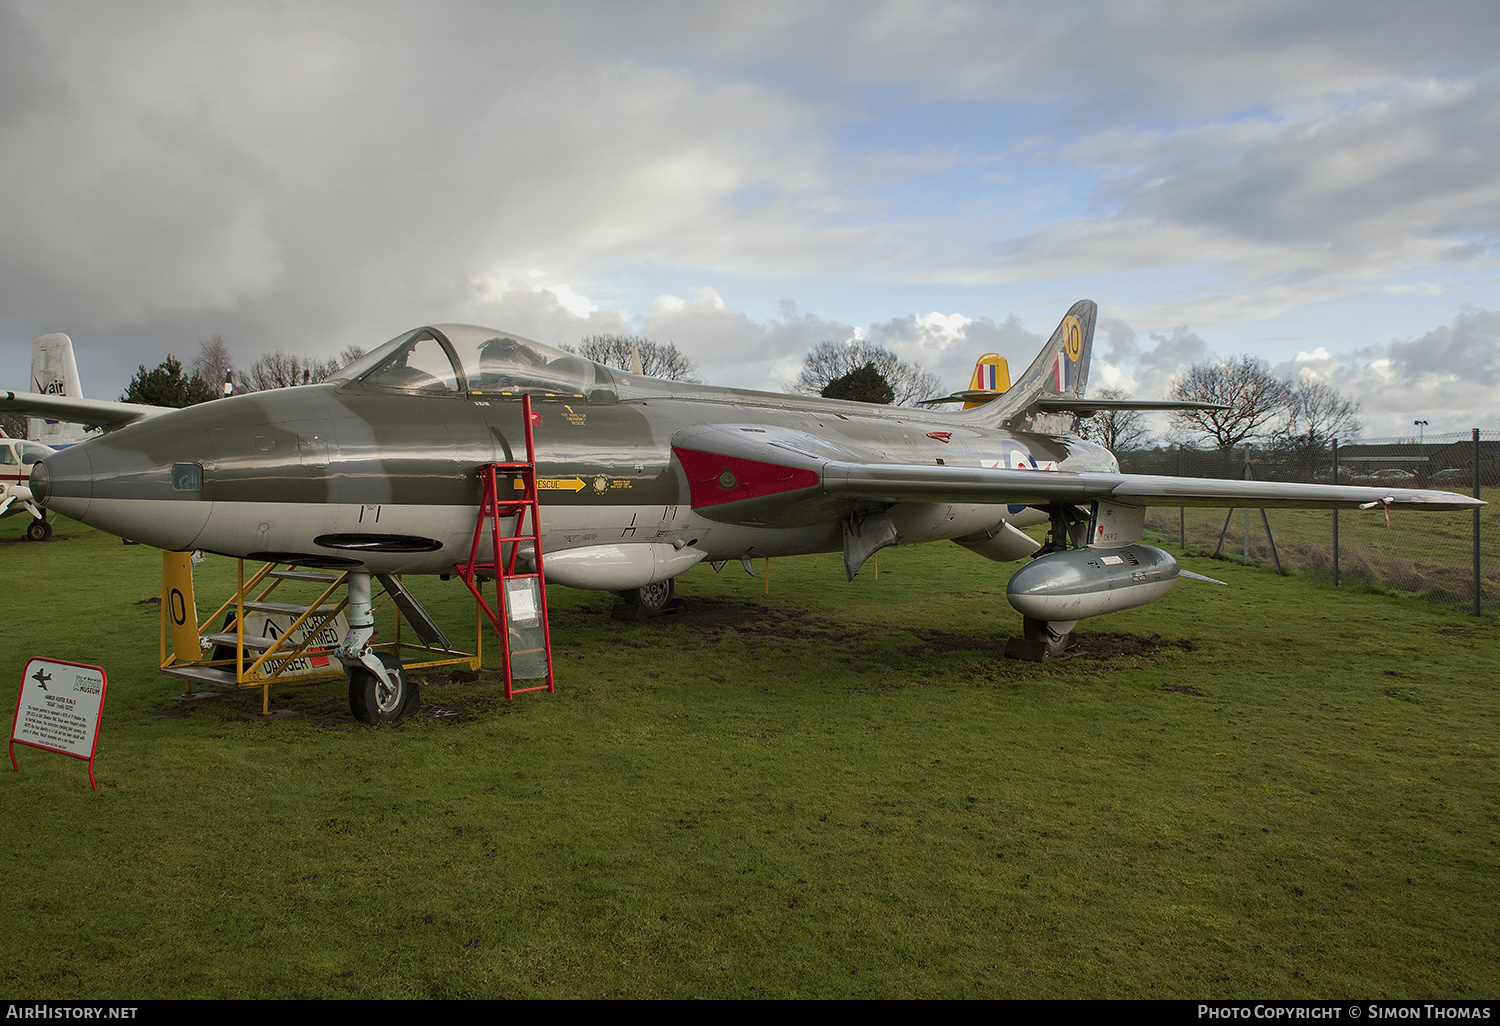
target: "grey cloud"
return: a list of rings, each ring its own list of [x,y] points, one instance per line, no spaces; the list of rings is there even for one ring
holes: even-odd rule
[[[1460,431],[1477,426],[1491,431],[1500,425],[1500,312],[1467,306],[1449,325],[1441,325],[1414,339],[1401,339],[1332,355],[1320,347],[1276,366],[1276,373],[1291,377],[1307,372],[1360,402],[1367,437],[1381,437],[1410,434],[1413,419],[1427,419],[1429,433]]]
[[[871,340],[889,348],[899,356],[937,374],[949,390],[967,387],[976,359],[985,352],[996,352],[1005,357],[1013,372],[1022,369],[1034,358],[1045,338],[1025,329],[1014,315],[999,323],[990,318],[956,318],[961,322],[954,329],[942,315],[908,315],[869,326],[865,333]]]
[[[976,0],[923,3],[801,3],[790,0],[746,6],[654,5],[653,31],[665,23],[658,46],[699,50],[746,64],[794,53],[852,82],[907,84],[921,97],[999,98],[1023,103],[1064,101],[1063,117],[1078,123],[1112,119],[1129,110],[1216,111],[1354,92],[1377,80],[1440,69],[1464,75],[1491,66],[1500,12],[1483,0],[1417,6],[1398,0],[1303,3],[1298,0],[1231,0],[1210,4],[1178,0],[1147,5],[1076,3],[997,4]],[[617,25],[617,31],[641,45],[640,26]]]
[[[1149,337],[1154,345],[1147,347],[1141,345],[1137,334],[1129,324],[1119,318],[1102,318],[1096,331],[1096,345],[1101,331],[1108,346],[1102,354],[1105,360],[1139,379],[1150,382],[1153,393],[1163,387],[1165,382],[1185,368],[1208,357],[1208,346],[1199,335],[1183,326],[1176,327],[1169,333],[1152,333]]]
[[[65,82],[69,103],[47,116],[0,122],[0,307],[10,315],[8,349],[48,329],[123,344],[189,330],[235,338],[329,338],[332,351],[404,324],[452,318],[536,267],[558,269],[575,283],[587,267],[655,262],[759,271],[806,271],[881,249],[874,230],[828,223],[843,203],[819,169],[825,146],[815,108],[748,82],[702,85],[684,73],[626,61],[589,19],[538,14],[535,5],[416,8],[407,5],[281,8],[133,4],[29,7],[17,36],[36,59],[2,70],[32,85],[0,100],[37,106]],[[775,200],[750,212],[731,202],[744,183],[771,179],[780,185]],[[172,350],[192,349],[197,338],[172,337]],[[9,28],[16,8],[0,7]]]
[[[1345,103],[1332,101],[1247,122],[1215,123],[1174,134],[1111,132],[1078,158],[1115,171],[1100,190],[1101,215],[1061,222],[1001,244],[993,274],[999,280],[1035,279],[1072,273],[1116,272],[1155,267],[1200,267],[1213,284],[1176,305],[1196,323],[1209,324],[1264,317],[1366,291],[1373,282],[1404,280],[1429,268],[1470,268],[1500,252],[1500,181],[1492,171],[1500,161],[1500,74],[1490,73],[1467,81],[1391,84],[1380,94]],[[1172,303],[1146,303],[1130,311],[1136,324],[1171,317]]]
[[[1125,216],[1147,216],[1184,224],[1209,225],[1277,245],[1311,248],[1298,262],[1303,270],[1323,270],[1329,259],[1318,248],[1376,247],[1399,259],[1401,247],[1418,259],[1441,256],[1462,261],[1476,253],[1459,235],[1475,232],[1491,238],[1500,226],[1500,189],[1492,171],[1500,155],[1500,76],[1489,75],[1460,87],[1428,87],[1326,116],[1267,128],[1259,138],[1244,143],[1203,137],[1184,163],[1208,161],[1207,167],[1172,167],[1179,158],[1170,152],[1145,164],[1135,177],[1142,183],[1122,209]],[[1412,241],[1441,241],[1439,248],[1410,249]]]
[[[791,300],[781,300],[776,317],[765,323],[755,321],[743,313],[729,308],[713,290],[704,290],[690,302],[658,300],[642,325],[642,333],[660,341],[673,342],[696,362],[705,381],[730,386],[779,392],[783,383],[796,377],[806,353],[821,340],[847,338],[854,332],[851,326],[800,311]]]
[[[12,3],[0,3],[0,133],[31,116],[57,115],[68,110],[72,101],[65,82],[57,73],[52,47],[29,26]]]
[[[1449,375],[1473,384],[1492,388],[1500,384],[1500,312],[1467,307],[1448,325],[1440,326],[1415,339],[1392,341],[1383,346],[1364,348],[1350,355],[1367,364],[1378,360],[1388,361],[1392,374],[1411,382],[1430,375]],[[1495,395],[1495,406],[1500,409],[1500,395]]]

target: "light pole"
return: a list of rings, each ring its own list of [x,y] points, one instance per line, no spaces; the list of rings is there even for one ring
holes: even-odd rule
[[[1413,425],[1419,427],[1419,444],[1422,444],[1424,435],[1425,428],[1428,424],[1428,420],[1414,420]]]

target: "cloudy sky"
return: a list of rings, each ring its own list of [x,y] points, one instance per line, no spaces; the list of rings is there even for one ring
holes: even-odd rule
[[[368,347],[417,324],[459,320],[501,326],[552,343],[622,329],[678,344],[713,382],[780,390],[815,342],[862,333],[939,372],[948,387],[964,387],[975,356],[994,348],[1022,366],[1076,298],[1101,304],[1092,381],[1152,398],[1188,362],[1251,352],[1288,374],[1316,374],[1361,399],[1368,435],[1500,426],[1500,66],[1500,5],[1480,3],[1139,2],[560,3],[82,3],[0,0],[0,369],[7,387],[24,386],[32,335],[62,330],[74,337],[87,395],[116,397],[138,364],[195,355],[202,338],[221,333],[242,366],[274,348],[330,357],[351,342]]]

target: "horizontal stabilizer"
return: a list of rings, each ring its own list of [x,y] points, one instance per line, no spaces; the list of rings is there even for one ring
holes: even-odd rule
[[[952,393],[948,396],[919,400],[917,405],[930,405],[961,402],[976,405],[990,402],[1004,393],[998,391],[981,389],[970,389]]]
[[[1047,413],[1072,413],[1088,417],[1099,412],[1124,411],[1164,412],[1187,410],[1221,410],[1230,408],[1223,404],[1195,401],[1173,400],[1107,399],[1061,398],[1043,398],[1035,401],[1034,408]]]

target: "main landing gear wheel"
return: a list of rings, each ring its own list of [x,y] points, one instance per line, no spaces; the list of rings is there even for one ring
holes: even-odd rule
[[[45,520],[35,518],[28,526],[26,530],[26,538],[30,541],[42,542],[50,539],[53,532],[52,525]]]
[[[629,605],[638,607],[647,613],[657,613],[666,609],[672,600],[675,591],[674,579],[669,579],[620,593],[620,597]]]
[[[379,658],[386,668],[395,686],[388,686],[367,668],[358,665],[350,671],[349,697],[351,710],[356,719],[368,723],[394,722],[404,716],[416,713],[420,706],[420,694],[418,685],[408,679],[396,655],[380,654]]]

